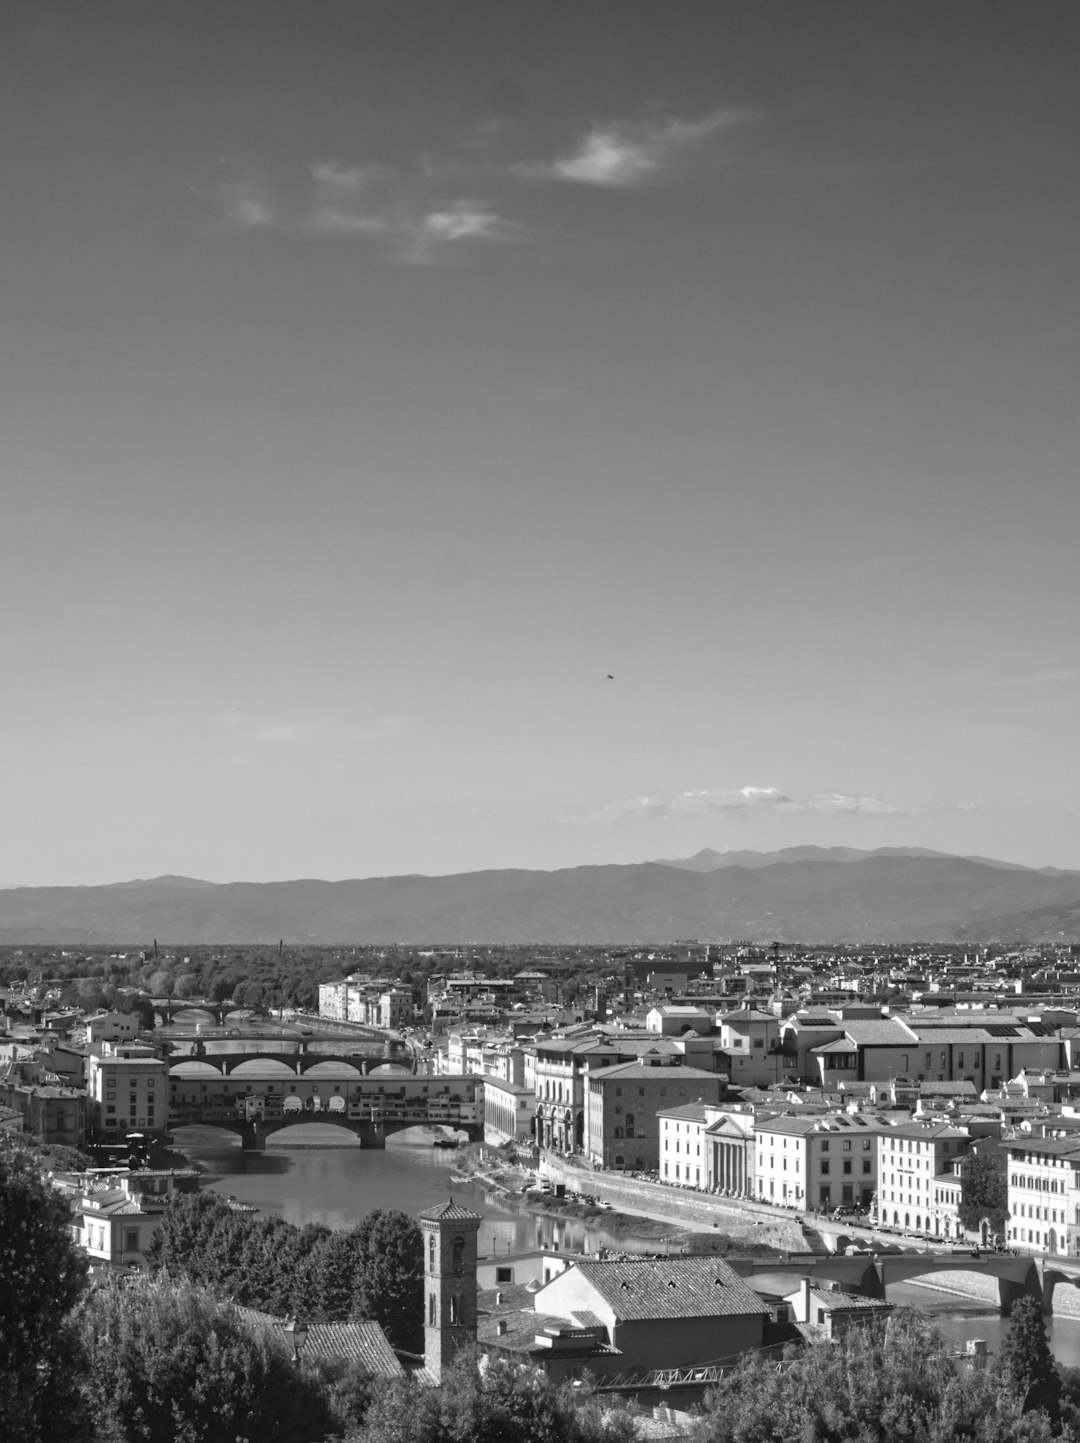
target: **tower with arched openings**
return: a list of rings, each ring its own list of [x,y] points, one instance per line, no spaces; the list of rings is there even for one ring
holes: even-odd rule
[[[438,1382],[445,1370],[461,1351],[475,1347],[477,1320],[477,1245],[481,1216],[451,1200],[419,1213],[424,1252],[425,1369]]]

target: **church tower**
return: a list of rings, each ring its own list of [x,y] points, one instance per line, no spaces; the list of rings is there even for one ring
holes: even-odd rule
[[[419,1213],[424,1251],[425,1369],[437,1381],[441,1381],[444,1371],[459,1352],[475,1346],[477,1325],[477,1244],[481,1215],[451,1201]]]

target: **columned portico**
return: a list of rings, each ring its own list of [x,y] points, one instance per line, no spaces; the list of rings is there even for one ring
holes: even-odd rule
[[[739,1144],[714,1139],[712,1145],[712,1183],[716,1189],[738,1195],[744,1195],[746,1188],[745,1146]]]

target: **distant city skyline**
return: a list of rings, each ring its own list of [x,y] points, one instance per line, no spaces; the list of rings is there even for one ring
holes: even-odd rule
[[[395,6],[192,0],[175,7],[37,0],[10,13],[0,65],[0,178],[5,190],[0,654],[5,680],[0,876],[7,885],[91,884],[172,873],[223,881],[558,867],[786,846],[914,847],[1080,869],[1080,566],[1080,342],[1075,3],[957,0],[945,7],[835,0],[684,0]]]

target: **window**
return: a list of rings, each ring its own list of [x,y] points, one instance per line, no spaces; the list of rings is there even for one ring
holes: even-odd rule
[[[826,1176],[829,1175],[830,1165],[828,1160],[823,1160],[820,1165],[820,1171],[822,1176]]]
[[[862,1164],[862,1171],[863,1175],[869,1175],[871,1172],[871,1163],[864,1160]]]
[[[852,1143],[850,1139],[845,1139],[842,1145],[843,1151],[848,1152],[852,1151]]]
[[[844,1160],[842,1166],[843,1175],[850,1175],[852,1172],[852,1164],[850,1160]]]
[[[496,1283],[512,1284],[514,1279],[512,1266],[497,1266],[495,1272]]]

